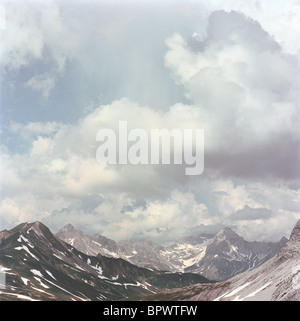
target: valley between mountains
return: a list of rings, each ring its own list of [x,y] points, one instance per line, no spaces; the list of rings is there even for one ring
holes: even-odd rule
[[[56,300],[93,301],[124,300],[300,300],[300,220],[293,229],[289,241],[284,237],[277,242],[248,242],[229,228],[222,229],[216,235],[206,234],[188,238],[163,246],[147,240],[129,240],[117,242],[98,234],[87,235],[68,224],[54,234],[42,222],[23,223],[10,230],[0,231],[0,281],[0,300]]]

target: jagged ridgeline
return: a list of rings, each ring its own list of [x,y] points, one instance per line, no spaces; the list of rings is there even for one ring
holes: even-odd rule
[[[1,300],[127,300],[237,300],[290,300],[299,299],[299,260],[300,220],[291,233],[290,240],[283,238],[278,243],[248,242],[228,228],[221,229],[216,235],[201,235],[189,238],[164,246],[145,240],[132,240],[116,242],[98,234],[91,236],[86,235],[69,224],[63,228],[55,235],[44,225],[39,222],[21,224],[10,230],[0,231],[0,277],[1,283],[0,296]],[[201,272],[226,278],[224,282],[209,281],[213,279],[204,277]],[[190,270],[197,273],[173,272]],[[242,274],[236,275],[244,270]]]
[[[0,235],[0,251],[1,272],[5,277],[5,283],[1,287],[0,294],[1,300],[119,300],[127,298],[139,298],[167,288],[177,288],[199,283],[206,283],[210,281],[200,275],[189,273],[172,273],[153,270],[136,266],[127,261],[120,258],[110,258],[102,255],[92,256],[81,252],[71,245],[61,240],[50,231],[46,226],[39,222],[21,224],[8,231],[4,230]]]
[[[175,300],[210,301],[210,300],[219,301],[300,301],[300,295],[300,219],[293,229],[290,236],[289,240],[283,248],[272,258],[255,269],[240,274],[226,281],[213,284],[200,284],[179,289],[164,290],[154,295],[144,298],[146,300]]]
[[[136,240],[128,240],[116,242],[99,234],[87,235],[81,231],[74,228],[71,224],[66,224],[56,235],[61,239],[70,244],[82,252],[89,255],[96,255],[99,253],[105,256],[124,259],[131,263],[141,267],[172,272],[187,272],[200,274],[211,280],[225,280],[245,271],[255,268],[262,264],[278,253],[288,240],[284,236],[279,242],[250,242],[245,240],[231,229],[228,227],[221,229],[216,235],[212,234],[201,234],[193,237],[189,237],[164,246],[144,239]]]

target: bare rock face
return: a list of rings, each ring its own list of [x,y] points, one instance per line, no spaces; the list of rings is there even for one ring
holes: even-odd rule
[[[268,260],[278,253],[281,248],[286,244],[287,240],[286,238],[282,238],[279,242],[250,242],[245,240],[240,236],[229,228],[226,227],[216,234],[213,240],[208,245],[206,249],[205,256],[195,265],[185,270],[187,271],[200,274],[212,280],[223,281],[245,271],[254,269]]]
[[[202,234],[197,236],[184,239],[165,246],[157,244],[148,240],[127,240],[116,242],[99,234],[87,235],[80,231],[74,228],[71,224],[68,224],[56,233],[56,236],[88,255],[95,255],[100,254],[108,257],[121,258],[129,262],[138,266],[156,270],[194,273],[202,275],[211,280],[222,281],[230,278],[245,271],[255,268],[265,262],[278,253],[281,248],[285,245],[287,239],[283,238],[278,242],[248,242],[228,227],[223,228],[215,235],[207,235]]]
[[[0,300],[7,300],[79,300],[108,301],[124,299],[129,297],[136,298],[167,288],[182,287],[209,281],[200,275],[184,273],[169,273],[154,271],[136,266],[120,258],[115,258],[99,255],[95,256],[85,254],[55,236],[46,226],[39,222],[23,223],[10,230],[0,232],[0,279]],[[68,234],[75,232],[73,227],[69,224],[62,233]]]
[[[206,285],[202,284],[174,290],[165,290],[164,292],[157,294],[160,300],[167,300],[171,297],[174,300],[225,301],[300,301],[300,219],[296,224],[291,233],[289,240],[279,253],[269,260],[255,269],[240,274],[226,281]]]
[[[151,241],[142,239],[136,240],[133,239],[116,242],[99,234],[87,235],[75,228],[71,224],[67,224],[55,234],[56,236],[88,255],[95,255],[100,254],[107,257],[121,258],[140,267],[157,270],[173,272],[184,272],[185,268],[199,261],[204,254],[207,244],[211,239],[213,235],[201,235],[191,240],[182,240],[167,246],[160,245]]]
[[[294,227],[291,233],[289,241],[292,242],[300,243],[300,220],[299,220]]]
[[[96,256],[99,254],[109,257],[122,257],[120,253],[116,242],[99,234],[95,234],[91,236],[85,234],[81,231],[77,229],[71,224],[67,224],[61,229],[56,233],[56,236],[69,244],[73,246],[80,251],[88,255],[92,255]]]

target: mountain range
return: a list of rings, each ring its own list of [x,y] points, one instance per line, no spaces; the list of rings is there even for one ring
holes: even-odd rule
[[[167,288],[176,288],[209,281],[200,275],[189,273],[173,273],[156,271],[136,266],[120,258],[111,258],[99,254],[95,256],[84,254],[71,245],[61,240],[56,236],[44,225],[40,222],[21,224],[10,230],[0,231],[0,273],[5,276],[5,280],[0,288],[0,300],[88,300],[97,301],[118,300],[130,297],[141,297],[150,293],[155,293],[159,290]]]
[[[216,235],[210,234],[201,234],[196,237],[191,237],[163,246],[147,240],[129,240],[116,242],[101,235],[97,234],[90,236],[74,228],[71,224],[68,224],[57,232],[56,236],[88,255],[95,255],[100,254],[106,256],[123,259],[138,266],[157,270],[175,272],[187,272],[200,274],[209,279],[218,281],[228,279],[239,273],[252,269],[260,265],[278,253],[288,240],[284,237],[278,242],[250,242],[245,240],[231,229],[227,227],[219,231]]]
[[[300,246],[300,221],[298,221],[292,232],[289,240],[282,238],[278,243],[254,242],[247,242],[229,228],[224,228],[215,235],[203,235],[187,239],[163,246],[146,240],[133,240],[116,242],[97,234],[90,237],[69,224],[64,227],[55,235],[42,222],[23,223],[10,230],[0,231],[0,300],[89,300],[93,301],[122,300],[249,300],[298,300],[300,287]],[[226,277],[225,281],[215,281],[200,274],[201,271]],[[170,269],[162,271],[156,267],[163,264]],[[83,253],[89,249],[91,254]],[[183,270],[175,272],[178,267]],[[195,270],[197,273],[186,272]],[[82,246],[82,252],[77,247]],[[138,263],[132,264],[133,259]],[[68,239],[68,243],[61,239]]]
[[[185,267],[192,265],[198,262],[203,255],[207,244],[213,236],[208,234],[202,235],[192,242],[188,240],[184,240],[170,244],[169,246],[163,246],[151,241],[143,239],[137,240],[125,240],[118,242],[107,238],[99,234],[87,235],[70,224],[67,224],[55,234],[56,236],[67,243],[72,245],[79,250],[89,255],[95,255],[100,254],[108,257],[121,258],[141,267],[164,271],[180,272],[184,272]]]
[[[285,246],[272,258],[253,270],[244,272],[230,279],[225,281],[207,285],[197,285],[171,290],[165,290],[159,293],[143,298],[146,300],[161,300],[165,301],[169,300],[214,301],[300,301],[300,219],[296,224],[292,231],[289,239]]]
[[[222,280],[226,280],[236,275],[245,271],[251,270],[259,266],[277,254],[286,243],[288,241],[286,237],[282,237],[279,242],[259,242],[255,241],[251,242],[245,240],[240,236],[229,228],[227,227],[217,233],[216,235],[207,246],[205,250],[205,254],[198,263],[187,268],[184,270],[187,272],[199,273],[210,279],[221,281]]]

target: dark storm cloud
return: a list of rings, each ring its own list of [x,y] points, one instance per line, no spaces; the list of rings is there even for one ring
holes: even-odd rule
[[[233,142],[231,150],[218,151],[205,154],[205,158],[206,170],[214,169],[222,176],[227,177],[239,177],[257,179],[276,178],[282,180],[295,180],[300,178],[300,142],[298,138],[288,133],[279,133],[268,141],[260,143],[258,142],[256,146],[251,146],[248,150],[239,151],[239,147],[235,149]]]
[[[207,230],[234,223],[239,232],[245,232],[252,238],[263,238],[289,231],[299,213],[299,61],[297,55],[297,36],[293,35],[292,28],[299,25],[299,15],[292,1],[260,1],[262,6],[256,6],[254,0],[244,1],[204,1],[182,0],[147,1],[95,1],[7,0],[6,31],[0,30],[3,41],[0,47],[1,65],[6,71],[3,120],[7,129],[0,148],[2,189],[0,209],[5,228],[25,221],[44,220],[57,229],[69,222],[86,231],[99,232],[114,239],[137,236],[165,240],[177,239],[190,233]],[[97,147],[96,134],[100,128],[115,128],[119,120],[127,120],[133,128],[205,128],[205,155],[204,174],[194,177],[184,175],[184,166],[151,165],[143,166],[100,166],[94,157]],[[245,14],[238,12],[231,9],[241,9]],[[229,11],[222,11],[225,5]]]
[[[252,208],[248,206],[245,206],[243,209],[239,210],[230,217],[234,220],[252,220],[263,219],[267,219],[273,216],[274,213],[270,210],[265,208]]]

